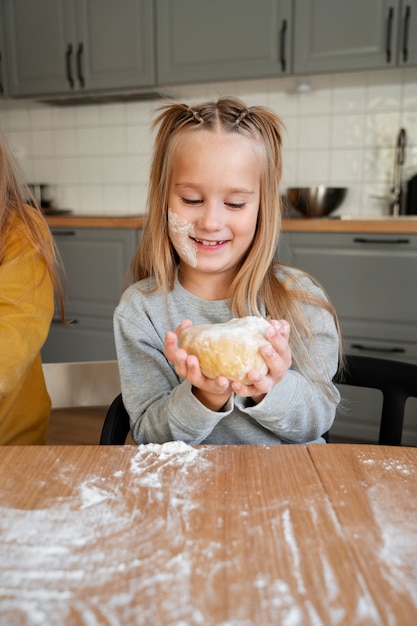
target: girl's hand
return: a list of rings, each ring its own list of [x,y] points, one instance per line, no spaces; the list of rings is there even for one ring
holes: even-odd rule
[[[164,347],[166,358],[174,365],[177,375],[188,380],[193,387],[193,392],[199,401],[211,410],[218,411],[226,404],[232,393],[232,389],[230,381],[225,376],[220,376],[215,379],[210,379],[203,374],[200,369],[198,358],[193,355],[188,355],[186,351],[178,347],[178,338],[181,331],[186,328],[193,325],[190,320],[184,320],[175,332],[169,331],[166,335]]]
[[[247,375],[252,384],[246,385],[239,382],[232,382],[231,387],[236,394],[245,397],[251,397],[255,403],[260,402],[267,393],[277,384],[281,381],[290,367],[292,362],[291,351],[288,343],[290,331],[289,323],[285,320],[271,320],[271,327],[266,332],[266,336],[270,343],[261,348],[262,355],[268,367],[268,371],[267,375],[263,375],[257,370],[253,370]]]

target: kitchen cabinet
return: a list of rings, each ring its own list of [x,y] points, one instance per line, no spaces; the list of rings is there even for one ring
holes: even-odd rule
[[[279,259],[303,269],[318,279],[327,291],[336,308],[340,321],[346,353],[362,354],[417,363],[417,279],[416,275],[417,259],[417,235],[399,234],[286,232],[281,235],[277,255]],[[379,407],[382,396],[375,390],[343,390],[349,402],[341,406],[331,433],[337,437],[376,442],[379,420]],[[407,404],[403,442],[417,446],[417,402],[411,398]],[[360,399],[366,403],[366,415],[356,416],[354,409]]]
[[[397,65],[410,65],[414,66],[417,65],[417,0],[401,0],[400,6],[399,21],[399,37]]]
[[[5,39],[4,18],[4,9],[3,0],[0,0],[0,99],[8,95],[8,78],[6,58],[6,43]]]
[[[15,97],[72,94],[101,90],[114,90],[154,85],[153,22],[153,0],[4,0],[11,95]]]
[[[208,3],[204,0],[156,0],[157,14],[157,35],[158,83],[162,85],[166,84],[185,83],[215,80],[226,80],[256,78],[281,75],[291,72],[292,20],[291,13],[293,0],[212,0]]]
[[[124,289],[126,275],[137,246],[141,230],[125,228],[81,228],[55,227],[51,229],[63,262],[66,278],[66,316],[69,323],[64,325],[56,318],[52,324],[49,335],[42,351],[43,362],[58,362],[104,360],[112,360],[116,358],[112,320],[114,310]]]
[[[294,31],[294,74],[363,70],[394,67],[401,65],[417,65],[417,0],[349,0],[295,0]]]

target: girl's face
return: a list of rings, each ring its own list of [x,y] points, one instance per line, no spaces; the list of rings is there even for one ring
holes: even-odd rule
[[[238,135],[219,131],[183,132],[174,150],[173,165],[169,189],[168,218],[170,238],[181,260],[180,264],[182,277],[187,273],[224,274],[230,279],[234,276],[236,266],[250,246],[255,234],[260,198],[261,151],[257,142]]]

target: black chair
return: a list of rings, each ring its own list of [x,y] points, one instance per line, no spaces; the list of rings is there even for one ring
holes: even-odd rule
[[[350,355],[345,356],[347,366],[340,376],[335,379],[337,384],[377,389],[383,393],[383,400],[378,442],[382,445],[401,445],[405,405],[407,397],[417,397],[417,365],[409,363],[358,355]]]
[[[359,355],[345,355],[346,366],[343,372],[335,380],[336,384],[377,389],[383,393],[383,403],[381,417],[378,443],[388,445],[401,445],[405,405],[407,397],[417,397],[417,365],[408,363]],[[99,445],[123,445],[130,430],[129,416],[124,406],[121,393],[113,401],[108,410],[103,426]]]
[[[121,393],[115,397],[108,410],[104,422],[100,439],[100,445],[124,445],[130,430],[129,416],[124,406]]]

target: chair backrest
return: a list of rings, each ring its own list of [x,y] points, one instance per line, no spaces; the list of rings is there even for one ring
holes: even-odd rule
[[[417,364],[415,364],[359,355],[346,355],[346,369],[335,382],[347,385],[377,389],[383,393],[383,400],[378,443],[385,445],[401,445],[405,406],[406,401],[408,397],[417,397]]]
[[[102,429],[100,440],[100,445],[123,445],[125,442],[130,430],[130,425],[129,416],[124,406],[121,393],[119,393],[112,402],[107,412]]]
[[[339,384],[378,389],[383,393],[383,400],[378,443],[388,445],[401,445],[404,416],[405,404],[408,397],[417,397],[417,365],[403,362],[358,355],[346,355],[346,367],[341,376],[334,381]],[[123,445],[130,430],[129,417],[123,403],[121,392],[111,402],[104,422],[100,440],[100,445]]]
[[[72,362],[62,363],[44,363],[43,368],[47,389],[51,399],[53,409],[100,406],[108,407],[121,388],[117,360],[109,361]]]

